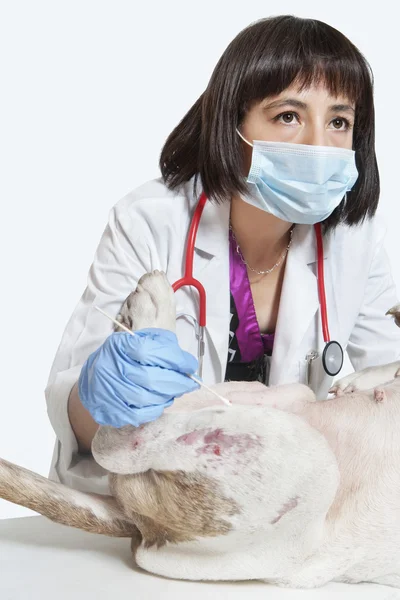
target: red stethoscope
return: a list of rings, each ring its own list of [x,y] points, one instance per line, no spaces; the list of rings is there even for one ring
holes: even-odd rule
[[[174,292],[185,286],[191,286],[197,289],[199,296],[199,320],[198,343],[198,360],[199,366],[198,373],[201,378],[202,372],[204,353],[204,333],[206,325],[206,293],[203,285],[193,275],[194,247],[199,224],[207,198],[206,194],[202,192],[191,222],[188,235],[185,262],[185,269],[184,276],[172,285]],[[316,236],[317,250],[317,278],[323,337],[325,344],[324,350],[322,356],[322,364],[325,371],[329,376],[336,376],[342,368],[344,356],[342,346],[336,341],[330,340],[330,335],[328,325],[327,309],[324,280],[323,247],[321,224],[317,222],[314,226]]]

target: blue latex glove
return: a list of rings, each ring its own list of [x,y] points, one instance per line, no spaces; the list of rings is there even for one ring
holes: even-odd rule
[[[179,347],[176,335],[168,330],[156,328],[149,328],[136,331],[134,336],[124,332],[113,332],[98,349],[90,355],[82,368],[78,384],[79,396],[82,403],[99,425],[109,425],[118,428],[128,424],[136,426],[155,420],[161,416],[165,408],[173,403],[173,399],[196,389],[200,386],[184,374],[193,374],[197,369],[198,363],[196,358]]]

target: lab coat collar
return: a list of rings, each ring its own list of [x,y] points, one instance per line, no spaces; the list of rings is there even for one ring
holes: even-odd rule
[[[218,204],[214,201],[207,201],[204,207],[202,217],[200,221],[195,243],[195,248],[211,256],[218,256],[223,249],[223,244],[226,243],[229,223],[230,203],[226,202]],[[308,264],[314,263],[317,259],[315,234],[313,225],[296,225],[294,229],[292,246],[296,246],[299,257],[302,256],[304,261]],[[329,257],[330,243],[330,235],[324,239],[323,249],[325,258]],[[198,195],[199,198],[201,191]]]
[[[302,256],[303,260],[309,265],[317,262],[317,247],[314,226],[310,225],[301,225],[297,224],[294,229],[293,234],[293,240],[292,245],[297,247],[298,257]],[[324,259],[328,257],[330,250],[330,235],[324,236],[323,245],[323,251]]]
[[[196,249],[211,256],[211,257],[220,255],[224,248],[228,240],[228,235],[230,208],[230,202],[226,202],[218,204],[214,201],[208,200],[204,207],[197,234],[195,244]]]

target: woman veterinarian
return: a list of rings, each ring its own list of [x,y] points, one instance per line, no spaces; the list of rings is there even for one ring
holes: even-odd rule
[[[292,382],[308,383],[320,399],[326,398],[334,379],[323,367],[323,351],[326,344],[321,316],[318,264],[322,264],[330,336],[346,350],[355,370],[400,359],[400,332],[385,312],[398,301],[383,243],[383,230],[374,216],[379,199],[379,177],[374,146],[374,112],[372,76],[367,62],[353,44],[337,30],[317,20],[281,16],[260,21],[243,30],[229,45],[214,70],[208,87],[167,139],[160,158],[161,177],[129,193],[113,207],[90,270],[87,287],[66,328],[51,371],[46,393],[50,421],[57,435],[51,477],[80,490],[107,491],[107,479],[90,454],[90,444],[99,423],[118,427],[129,423],[136,426],[158,418],[174,398],[198,387],[185,373],[197,372],[199,299],[193,287],[177,290],[177,336],[163,330],[142,330],[135,336],[113,330],[113,324],[95,309],[96,305],[114,318],[142,275],[155,269],[165,272],[170,284],[182,278],[188,231],[201,195],[206,199],[195,242],[193,273],[206,289],[207,311],[202,379],[208,385],[226,380],[259,379],[270,385]],[[317,224],[322,231],[323,254],[318,262]]]

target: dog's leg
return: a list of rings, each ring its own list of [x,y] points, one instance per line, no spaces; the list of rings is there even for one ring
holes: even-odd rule
[[[336,381],[329,391],[329,393],[339,396],[359,391],[369,390],[389,382],[399,376],[400,366],[400,361],[396,361],[391,363],[374,367],[368,367],[359,372],[355,372]]]
[[[329,392],[337,397],[352,393],[359,391],[371,389],[385,384],[400,376],[400,361],[396,361],[391,363],[379,366],[367,367],[361,371],[352,373],[347,376],[335,381]],[[397,304],[386,312],[386,315],[392,316],[396,325],[400,328],[400,304]],[[379,389],[375,396],[375,401],[382,401],[384,397]]]
[[[62,484],[51,481],[35,473],[4,460],[0,458],[0,497],[4,499],[37,512],[55,522],[90,532],[117,537],[131,537],[137,535],[137,530],[134,524],[125,517],[112,496],[105,496],[81,492],[67,487]]]
[[[175,297],[172,287],[169,283],[165,273],[156,270],[142,276],[138,282],[137,288],[126,299],[116,319],[123,325],[134,331],[145,328],[160,328],[175,332],[176,326],[176,310]],[[138,432],[138,428],[126,424],[123,428],[117,429],[106,426],[99,427],[93,439],[91,448],[94,459],[106,470],[115,473],[121,473],[130,459],[130,449],[128,439],[134,445]]]

